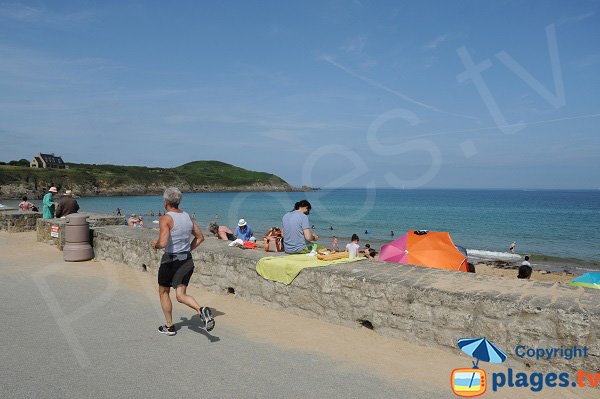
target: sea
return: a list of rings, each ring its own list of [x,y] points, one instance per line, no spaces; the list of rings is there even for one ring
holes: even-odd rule
[[[368,242],[376,250],[383,244],[398,238],[409,230],[449,231],[456,245],[467,248],[470,261],[491,260],[519,263],[524,255],[531,255],[533,265],[553,271],[567,270],[578,275],[591,270],[600,271],[600,190],[477,190],[455,189],[337,189],[301,192],[184,193],[181,207],[194,217],[206,232],[207,224],[213,221],[229,226],[233,230],[240,218],[244,218],[260,238],[271,226],[281,226],[281,219],[284,213],[291,210],[296,201],[306,199],[313,205],[309,219],[322,245],[330,247],[333,235],[338,237],[341,246],[345,246],[353,233],[359,234],[361,247]],[[77,199],[83,211],[113,214],[119,207],[123,214],[137,213],[145,216],[146,227],[156,227],[151,212],[163,211],[161,196],[118,196],[114,197],[82,197]],[[512,241],[516,241],[516,254],[511,254],[508,249]]]

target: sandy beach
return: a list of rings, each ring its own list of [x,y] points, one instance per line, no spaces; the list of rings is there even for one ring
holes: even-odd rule
[[[480,262],[475,265],[476,273],[479,274],[493,276],[508,279],[517,279],[518,270],[518,266],[506,267],[500,267],[497,263],[489,262],[490,263]],[[577,275],[565,272],[551,272],[543,270],[535,270],[535,267],[531,276],[531,280],[538,281],[556,283],[565,283],[577,277]]]

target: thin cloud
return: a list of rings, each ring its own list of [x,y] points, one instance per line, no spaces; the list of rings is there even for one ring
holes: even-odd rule
[[[5,3],[0,5],[0,17],[2,17],[19,21],[32,21],[38,19],[42,13],[41,9],[20,4],[16,3]]]
[[[99,58],[60,58],[51,56],[38,51],[25,48],[4,45],[0,43],[0,84],[4,84],[19,87],[30,87],[38,89],[53,89],[71,86],[82,81],[92,82],[96,80],[99,73],[120,67],[109,61]]]
[[[441,44],[445,42],[449,39],[450,35],[447,33],[438,36],[432,40],[426,43],[423,47],[426,50],[435,50]]]
[[[410,103],[432,111],[445,114],[478,121],[480,119],[475,117],[466,115],[458,114],[442,110],[436,107],[414,99],[398,91],[390,88],[370,78],[360,75],[343,65],[338,63],[330,55],[322,55],[320,59],[340,69],[350,75],[371,85],[394,95]]]
[[[176,115],[170,115],[165,117],[164,120],[166,123],[178,125],[176,124],[185,124],[194,122],[198,122],[198,118],[194,116],[178,114]]]
[[[26,23],[43,23],[53,25],[60,25],[71,22],[79,22],[88,20],[93,15],[91,11],[86,10],[62,14],[53,12],[43,7],[34,7],[25,5],[18,3],[2,3],[0,6],[0,17]]]
[[[415,135],[407,137],[408,139],[412,139],[430,137],[447,135],[467,133],[481,132],[513,127],[515,125],[507,124],[507,125],[483,127],[477,128],[437,132]],[[588,119],[596,118],[600,118],[600,113],[588,114],[571,116],[526,122],[524,123],[528,126],[531,126],[547,124],[551,124],[557,122]]]
[[[582,69],[588,68],[600,64],[600,53],[595,53],[597,54],[589,54],[585,56],[580,57],[570,63],[573,67],[574,68],[579,70]]]
[[[294,145],[302,145],[302,142],[297,138],[297,134],[281,130],[269,130],[258,133],[258,135],[267,138],[287,143]]]
[[[339,48],[348,53],[355,53],[359,54],[362,53],[368,39],[368,35],[361,35],[348,40]]]
[[[582,21],[592,17],[596,14],[595,11],[591,11],[584,14],[577,15],[575,16],[565,17],[559,20],[556,24],[557,26],[561,26],[573,24],[578,23]]]

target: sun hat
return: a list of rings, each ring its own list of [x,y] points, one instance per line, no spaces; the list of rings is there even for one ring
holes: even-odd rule
[[[57,193],[57,188],[53,186],[51,187],[50,187],[48,191],[50,192]]]
[[[243,218],[239,220],[238,225],[240,227],[246,226],[247,225],[247,221],[246,223],[245,218],[244,220]]]

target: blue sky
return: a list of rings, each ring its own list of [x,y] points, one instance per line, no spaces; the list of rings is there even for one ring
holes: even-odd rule
[[[276,173],[294,185],[305,184],[326,187],[600,188],[600,44],[600,3],[596,1],[417,1],[317,1],[295,2],[269,1],[62,1],[0,2],[0,160],[27,158],[40,151],[61,154],[66,161],[173,167],[193,160],[216,159],[254,170]]]

